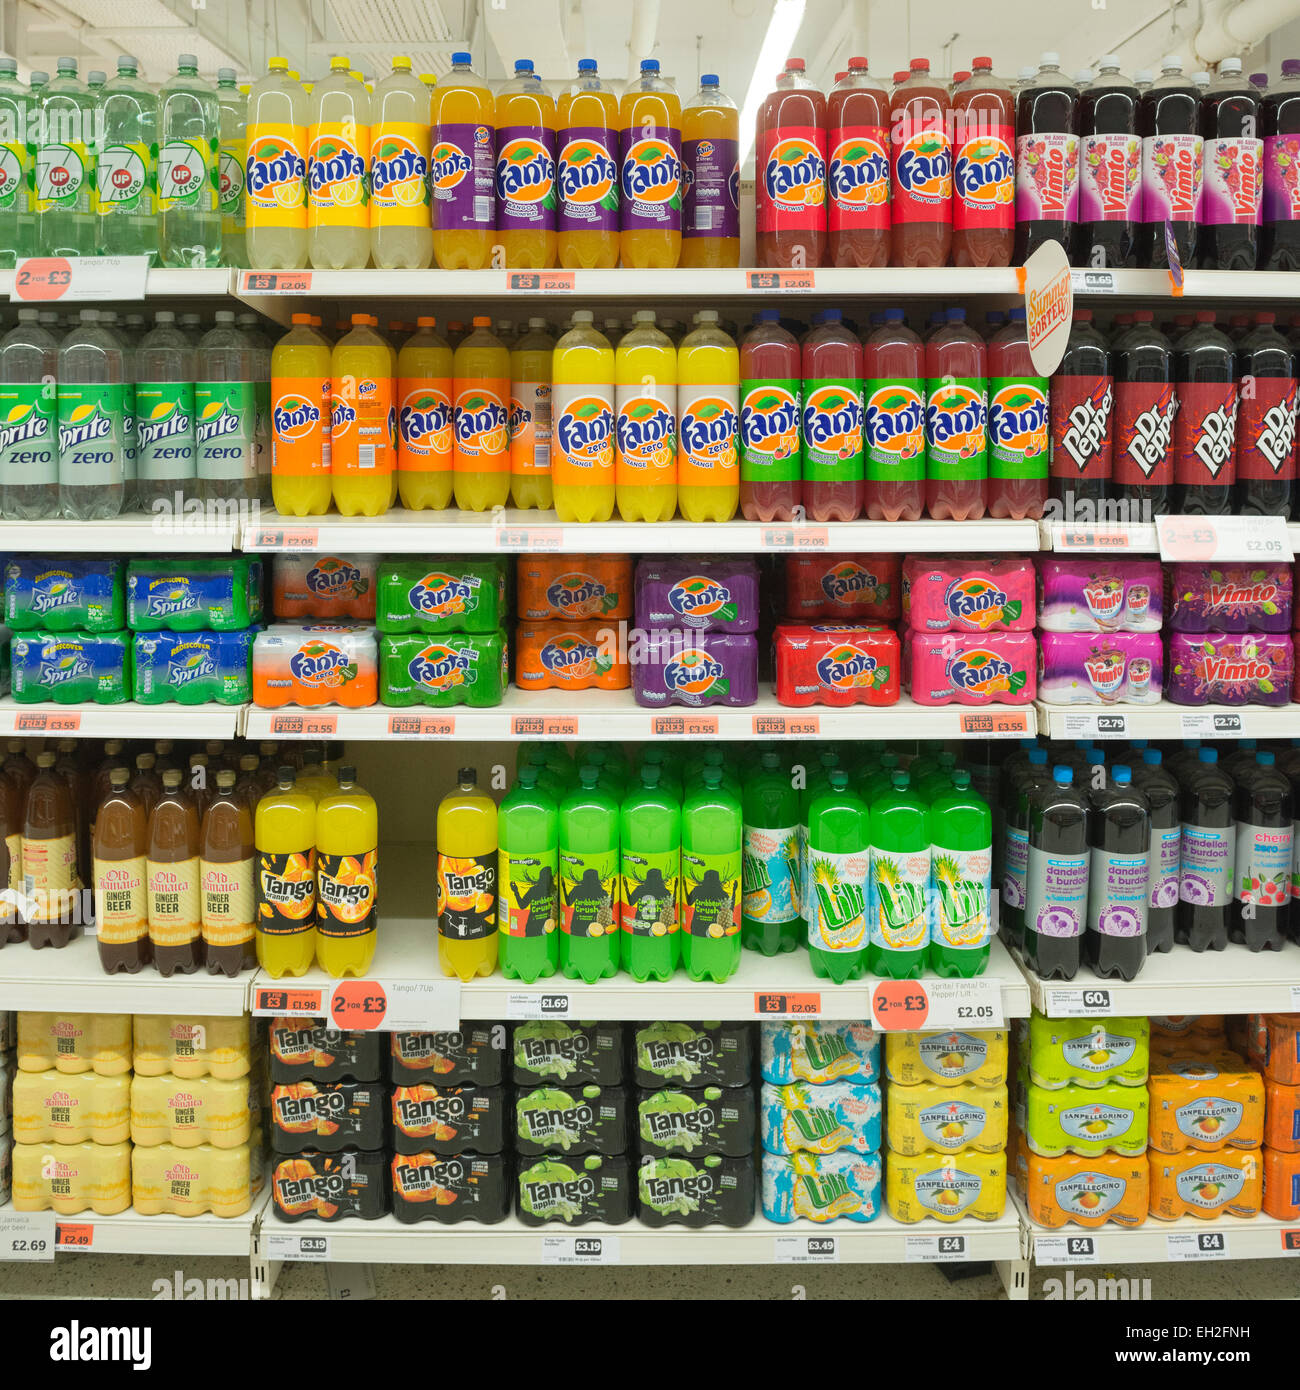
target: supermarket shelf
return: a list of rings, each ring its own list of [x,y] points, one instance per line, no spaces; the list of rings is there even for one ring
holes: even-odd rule
[[[145,705],[129,702],[113,705],[86,703],[60,704],[45,702],[30,704],[15,702],[11,696],[0,697],[0,735],[25,734],[57,734],[68,737],[105,738],[151,738],[166,736],[197,739],[234,737],[238,732],[245,707],[211,704],[188,706],[175,704]]]
[[[1109,554],[1119,556],[1130,554],[1157,554],[1159,549],[1156,523],[1132,523],[1102,520],[1094,523],[1074,524],[1044,518],[1039,523],[1039,545],[1042,550],[1073,555]],[[1300,523],[1289,523],[1286,529],[1292,554],[1300,554]]]
[[[245,521],[239,514],[190,518],[136,513],[109,520],[74,522],[59,520],[21,522],[0,520],[0,553],[35,552],[49,555],[122,553],[128,555],[155,554],[167,555],[225,553],[234,549]]]
[[[224,268],[200,269],[174,269],[154,268],[147,271],[146,296],[150,299],[189,298],[225,298],[231,296],[235,282],[230,269]],[[8,299],[12,290],[14,271],[10,270],[0,271],[0,295]],[[74,286],[60,302],[79,302]]]
[[[1118,704],[1062,706],[1040,701],[1036,702],[1038,731],[1053,739],[1076,739],[1080,737],[1170,739],[1195,738],[1217,739],[1243,737],[1266,738],[1289,737],[1300,733],[1300,711],[1294,703],[1275,707],[1206,705],[1184,706],[1165,701],[1149,705]]]

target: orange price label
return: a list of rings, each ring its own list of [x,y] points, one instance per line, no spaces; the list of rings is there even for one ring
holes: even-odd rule
[[[572,293],[575,288],[575,273],[571,271],[555,270],[537,272],[513,271],[508,273],[507,286],[510,291],[540,294],[563,293]]]
[[[656,736],[695,735],[717,736],[719,729],[718,715],[710,715],[685,713],[678,715],[653,716],[651,720],[651,731]]]
[[[263,295],[304,295],[310,293],[312,284],[312,272],[307,270],[291,271],[245,271],[240,274],[240,293]]]
[[[1283,1252],[1289,1255],[1293,1254],[1300,1255],[1300,1228],[1285,1230],[1281,1233]]]
[[[373,1031],[381,1028],[388,1009],[387,995],[382,984],[372,980],[349,979],[340,981],[334,988],[330,1003],[330,1016],[336,1026],[342,1030]]]
[[[1214,558],[1218,547],[1218,533],[1212,520],[1180,515],[1168,515],[1157,518],[1157,534],[1161,559],[1165,561],[1206,562]]]
[[[746,272],[748,289],[752,291],[775,292],[812,292],[815,287],[815,275],[812,269],[792,270],[751,270]]]
[[[281,1016],[322,1017],[325,1011],[321,988],[303,987],[259,986],[254,989],[252,1013],[256,1016],[277,1017]]]
[[[989,709],[980,711],[968,711],[961,714],[961,730],[963,734],[994,738],[999,737],[1023,737],[1029,733],[1028,713],[1024,710],[1000,710]]]
[[[390,714],[388,730],[390,736],[396,738],[449,738],[454,736],[455,728],[455,718],[451,715],[442,715],[418,713]]]
[[[80,712],[58,713],[32,712],[18,712],[14,718],[14,732],[19,733],[52,732],[69,733],[79,732],[81,725],[81,716]]]
[[[72,281],[72,267],[67,259],[55,257],[51,258],[28,258],[19,262],[14,274],[12,299],[28,301],[47,301],[61,298],[68,290]]]
[[[788,993],[772,992],[756,992],[754,996],[754,1011],[756,1017],[815,1017],[821,1015],[821,995],[817,992]]]
[[[820,735],[820,720],[818,715],[804,715],[798,716],[774,714],[752,716],[752,730],[755,735],[779,737],[786,736],[805,737]]]
[[[89,1249],[93,1246],[94,1228],[90,1223],[83,1224],[59,1223],[56,1227],[56,1245],[58,1249]]]
[[[337,730],[338,718],[336,714],[301,713],[273,715],[271,722],[271,733],[276,736],[309,738],[334,736]]]
[[[319,545],[319,532],[317,528],[263,528],[255,533],[249,548],[254,551],[307,552],[316,550]]]
[[[517,737],[543,737],[554,738],[575,737],[578,733],[578,721],[576,717],[515,716],[512,719],[512,734]]]
[[[563,528],[517,527],[500,527],[496,532],[496,550],[513,553],[559,553],[563,542]]]
[[[929,1011],[929,999],[924,985],[914,981],[886,980],[877,983],[872,996],[872,1011],[879,1029],[889,1031],[915,1031],[923,1026]]]
[[[1063,530],[1058,533],[1056,548],[1060,550],[1099,550],[1113,552],[1131,550],[1131,537],[1127,532],[1119,530],[1096,530],[1084,528]]]

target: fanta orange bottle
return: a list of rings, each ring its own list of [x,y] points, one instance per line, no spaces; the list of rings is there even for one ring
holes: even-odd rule
[[[681,107],[674,86],[660,77],[658,60],[643,59],[639,79],[628,84],[620,104],[620,252],[623,266],[637,268],[674,268],[678,263],[681,245],[681,208],[685,182],[681,154]]]
[[[554,341],[547,331],[545,318],[530,318],[527,332],[510,349],[511,375],[509,426],[511,477],[511,500],[516,508],[549,510],[553,504],[550,466],[552,435],[552,389],[551,378]]]
[[[553,361],[554,450],[552,460],[552,491],[557,518],[562,522],[599,522],[611,519],[615,500],[615,477],[614,352],[608,340],[593,327],[593,313],[580,309],[573,314],[573,327],[556,344]]]
[[[452,348],[435,330],[435,318],[419,317],[416,331],[404,344],[398,356],[398,429],[397,480],[402,505],[409,509],[441,509],[450,505],[452,494]]]
[[[333,406],[331,433],[331,469],[333,498],[338,511],[345,516],[382,514],[389,508],[394,482],[395,448],[395,418],[392,349],[371,324],[375,322],[370,315],[353,314],[352,328],[333,348],[331,363]]]
[[[656,327],[654,311],[642,310],[634,315],[634,328],[620,339],[615,356],[616,406],[616,497],[619,514],[624,521],[664,521],[672,519],[677,508],[677,353],[668,337]]]
[[[502,246],[507,268],[543,269],[555,265],[556,247],[555,220],[555,105],[535,72],[531,59],[518,59],[515,64],[515,76],[501,87],[496,100],[496,160],[497,242]]]
[[[706,309],[698,313],[698,326],[682,340],[678,352],[678,500],[683,518],[693,522],[731,520],[739,504],[739,354],[735,343],[718,325],[718,312]]]
[[[439,81],[431,93],[431,144],[429,168],[434,261],[442,269],[483,269],[489,265],[495,236],[495,210],[494,99],[491,89],[472,70],[470,53],[454,52],[451,72]]]
[[[615,268],[619,260],[619,101],[613,92],[601,82],[594,59],[581,59],[576,81],[559,99],[556,175],[557,263],[569,269]]]
[[[510,485],[507,403],[509,399],[511,367],[508,348],[491,332],[491,318],[483,316],[473,318],[473,330],[455,349],[453,361],[454,392],[453,429],[454,495],[458,509],[482,512],[507,503]]]
[[[274,347],[271,361],[272,441],[272,495],[276,510],[286,516],[322,515],[329,511],[331,499],[331,351],[327,342],[311,325],[311,314],[292,314],[292,328]]]

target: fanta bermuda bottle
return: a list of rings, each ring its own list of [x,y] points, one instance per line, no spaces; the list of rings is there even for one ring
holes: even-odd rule
[[[496,804],[477,784],[476,769],[467,766],[458,771],[458,786],[439,802],[436,825],[438,956],[443,973],[465,981],[494,972],[498,954],[497,892],[498,816]]]
[[[717,75],[705,74],[700,78],[700,87],[682,115],[682,154],[686,184],[684,201],[680,265],[690,267],[733,267],[739,265],[739,114],[734,102],[721,91]]]
[[[376,86],[371,102],[370,199],[370,247],[372,263],[380,269],[426,269],[432,261],[432,237],[428,175],[430,140],[429,118],[430,92],[411,72],[411,59],[395,55],[391,74]]]
[[[680,253],[682,201],[685,181],[681,155],[681,107],[674,85],[661,78],[659,61],[645,58],[640,65],[640,78],[628,84],[620,103],[620,249],[622,265],[631,268],[674,268],[678,263]]]
[[[870,863],[871,824],[867,806],[849,787],[848,772],[838,767],[829,770],[826,789],[813,796],[808,813],[807,881],[805,899],[810,964],[815,975],[839,983],[862,976],[867,966],[867,900]]]
[[[952,774],[952,791],[931,803],[929,818],[934,893],[931,902],[929,968],[939,976],[968,978],[984,973],[990,952],[989,894],[991,878],[992,839],[991,814],[987,803],[971,789],[969,771],[957,768]]]
[[[398,354],[398,376],[397,397],[398,425],[397,480],[402,506],[413,510],[445,508],[451,504],[453,483],[452,462],[453,449],[452,404],[453,355],[451,347],[437,331],[434,317],[417,318],[417,331],[408,338]]]
[[[287,59],[272,56],[268,64],[268,74],[253,86],[247,108],[245,186],[245,243],[249,265],[257,269],[299,269],[307,264],[306,155],[307,97],[299,83],[288,75]]]
[[[275,509],[284,516],[324,515],[329,509],[332,497],[331,454],[332,367],[330,345],[312,325],[310,314],[293,314],[291,330],[273,347],[271,373],[272,403],[272,496]]]
[[[438,82],[431,94],[430,188],[434,262],[442,269],[483,269],[490,264],[495,236],[495,104],[491,88],[473,72],[469,52],[452,53],[452,71]]]
[[[510,484],[508,426],[510,374],[510,352],[491,330],[491,318],[481,316],[473,318],[473,329],[455,349],[453,360],[453,457],[455,502],[461,510],[484,511],[507,504]]]
[[[616,268],[619,257],[620,168],[619,98],[600,80],[595,59],[580,59],[576,80],[559,99],[557,116],[556,191],[557,258],[560,266],[572,269]]]
[[[634,315],[634,328],[620,339],[615,355],[616,437],[616,497],[619,514],[624,521],[670,521],[677,511],[677,351],[666,335],[656,327],[653,310],[639,310]]]
[[[806,930],[800,912],[800,865],[801,849],[799,797],[779,751],[765,748],[760,759],[760,767],[745,780],[743,789],[744,853],[742,864],[742,947],[770,956],[796,949],[805,939]]]
[[[198,76],[198,60],[194,54],[180,54],[177,73],[159,93],[160,144],[158,158],[158,192],[160,261],[163,266],[200,268],[221,264],[221,214],[219,204],[218,165],[220,142],[220,108],[215,88]]]
[[[908,771],[896,770],[891,774],[891,789],[871,803],[871,872],[869,896],[870,935],[867,962],[871,974],[894,979],[918,978],[924,970],[929,933],[929,898],[931,886],[931,847],[927,808],[912,788]]]
[[[496,159],[497,243],[502,247],[506,268],[544,269],[556,263],[555,108],[553,100],[535,74],[532,60],[519,58],[514,64],[514,77],[500,88],[496,101]]]
[[[734,341],[718,327],[718,312],[705,309],[698,314],[698,326],[683,339],[678,351],[678,500],[683,517],[691,522],[728,521],[734,516],[739,503],[740,481],[739,456],[739,355]]]
[[[394,486],[396,416],[394,402],[394,363],[390,345],[375,331],[373,315],[353,314],[351,330],[333,346],[331,361],[332,401],[331,448],[332,493],[335,505],[342,515],[380,515],[392,505]]]
[[[499,959],[503,975],[531,983],[555,975],[559,960],[558,853],[558,808],[552,795],[539,784],[540,774],[537,766],[521,765],[514,786],[501,803],[498,814]]]
[[[256,947],[258,964],[274,978],[303,975],[316,962],[315,844],[316,836],[316,800],[295,786],[295,771],[286,765],[278,770],[276,788],[260,799],[255,812],[254,838],[256,853]]]
[[[741,956],[741,908],[740,893],[744,835],[743,813],[738,795],[724,785],[723,772],[718,766],[705,766],[699,786],[687,793],[682,809],[682,960],[691,979],[723,982],[736,972]]]
[[[364,268],[369,260],[370,242],[368,198],[370,139],[370,103],[366,88],[350,76],[348,58],[333,57],[329,79],[316,84],[311,94],[308,130],[308,253],[312,266],[318,269]]]
[[[681,865],[682,805],[674,788],[661,786],[661,767],[646,762],[622,800],[620,811],[620,890],[618,906],[622,967],[638,981],[670,979],[680,964],[682,939],[678,923]]]
[[[508,428],[511,476],[511,501],[516,508],[548,510],[552,507],[551,458],[553,428],[551,371],[555,343],[543,318],[530,318],[526,332],[510,348],[511,378]]]
[[[604,522],[612,517],[615,500],[615,369],[614,352],[608,340],[593,327],[593,313],[581,309],[573,314],[573,326],[555,345],[552,373],[553,391],[554,447],[552,459],[552,491],[557,518],[562,522]]]
[[[615,797],[599,785],[601,774],[596,766],[583,766],[579,773],[579,785],[561,802],[559,826],[560,900],[561,913],[560,968],[565,977],[590,983],[616,973],[621,955],[615,908],[619,868],[619,805]]]

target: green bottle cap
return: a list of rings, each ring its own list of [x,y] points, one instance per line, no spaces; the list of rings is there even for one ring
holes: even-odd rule
[[[892,784],[896,790],[906,790],[910,785],[910,775],[906,770],[900,769],[893,772],[891,778]]]

